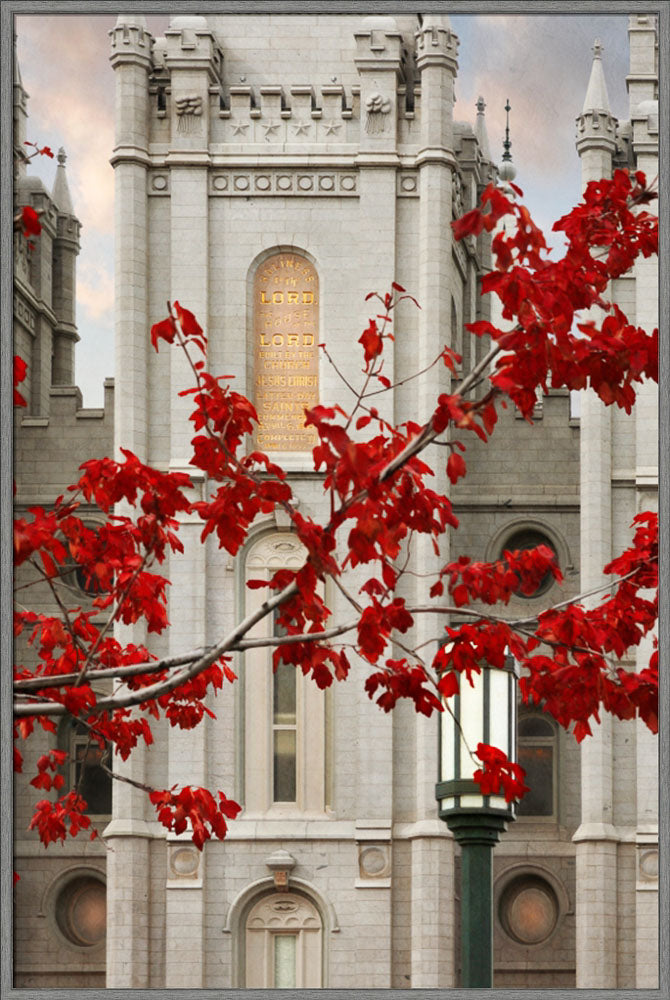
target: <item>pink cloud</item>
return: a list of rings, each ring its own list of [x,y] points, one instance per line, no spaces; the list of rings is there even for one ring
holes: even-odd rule
[[[605,50],[604,67],[611,84],[610,95],[614,114],[627,117],[624,79],[628,68],[626,18],[552,15],[540,16],[479,15],[471,19],[471,31],[477,38],[477,55],[462,51],[464,71],[457,80],[456,117],[472,121],[475,102],[481,93],[487,103],[486,118],[492,152],[497,161],[501,156],[505,122],[504,102],[508,96],[512,107],[510,118],[513,157],[518,169],[526,175],[557,176],[575,165],[575,119],[581,110],[591,66],[591,46],[595,38],[604,31],[608,40]]]
[[[62,145],[68,154],[67,175],[75,209],[84,227],[90,232],[109,232],[113,224],[113,172],[109,162],[114,132],[114,106],[113,73],[106,59],[101,57],[101,40],[106,40],[106,29],[113,24],[114,18],[95,16],[85,17],[61,15],[49,17],[23,16],[17,18],[17,47],[23,83],[28,93],[29,137],[57,148]]]

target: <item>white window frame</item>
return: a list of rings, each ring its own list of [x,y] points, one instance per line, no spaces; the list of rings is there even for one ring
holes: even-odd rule
[[[315,905],[305,897],[296,893],[275,892],[258,899],[247,915],[244,931],[245,941],[245,988],[276,988],[275,973],[275,942],[278,937],[289,935],[295,937],[295,985],[289,988],[320,988],[322,984],[323,921]]]
[[[273,798],[274,772],[273,743],[273,692],[272,647],[261,647],[245,651],[244,657],[244,817],[276,815],[314,815],[322,817],[325,813],[326,775],[326,711],[325,692],[319,689],[310,677],[305,677],[296,666],[296,802],[275,802]],[[269,579],[281,568],[297,569],[302,566],[306,555],[305,547],[290,532],[275,532],[263,536],[251,545],[245,561],[245,581],[252,579]],[[245,587],[246,613],[259,609],[269,594],[265,588],[250,590]],[[249,632],[249,638],[269,637],[273,629],[273,615],[267,615]]]

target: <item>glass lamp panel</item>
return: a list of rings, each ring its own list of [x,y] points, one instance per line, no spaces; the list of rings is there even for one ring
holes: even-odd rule
[[[296,955],[297,935],[277,934],[274,937],[274,988],[296,988]]]
[[[474,688],[463,674],[460,679],[460,712],[461,734],[461,755],[460,778],[469,779],[476,768],[475,764],[470,756],[470,752],[475,753],[478,743],[483,742],[484,728],[483,703],[483,675],[472,673]]]
[[[273,798],[274,802],[295,802],[297,785],[296,776],[296,731],[279,729],[274,731],[273,748],[274,771]]]
[[[491,808],[504,810],[509,811],[511,808],[510,804],[506,802],[504,796],[496,795],[491,795],[489,798],[489,807]]]
[[[441,763],[440,780],[444,781],[453,780],[455,775],[454,734],[455,724],[451,714],[445,709],[440,718],[441,748]],[[449,703],[452,713],[454,710],[455,698],[450,698]]]
[[[510,676],[507,671],[495,669],[489,669],[489,744],[502,750],[509,755],[510,747],[510,728],[509,724],[510,716]]]
[[[464,809],[469,808],[474,808],[481,809],[483,804],[483,797],[478,794],[466,794],[460,796],[460,808]]]

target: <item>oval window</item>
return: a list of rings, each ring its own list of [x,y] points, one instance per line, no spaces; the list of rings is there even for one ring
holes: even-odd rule
[[[61,932],[71,943],[81,947],[93,947],[102,943],[106,936],[106,887],[101,879],[86,875],[74,878],[61,890],[56,903],[56,921]]]
[[[499,906],[499,919],[506,933],[518,943],[529,945],[540,944],[550,936],[558,923],[559,911],[558,899],[551,885],[539,876],[531,875],[523,875],[510,882],[501,895]]]

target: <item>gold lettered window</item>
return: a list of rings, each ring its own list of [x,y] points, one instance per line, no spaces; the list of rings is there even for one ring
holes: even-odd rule
[[[309,451],[318,443],[314,428],[304,426],[305,411],[319,402],[318,347],[319,336],[318,323],[319,297],[318,275],[311,262],[296,253],[280,252],[269,257],[257,270],[254,282],[253,334],[255,347],[254,366],[255,403],[260,422],[256,437],[256,446],[263,451]]]

